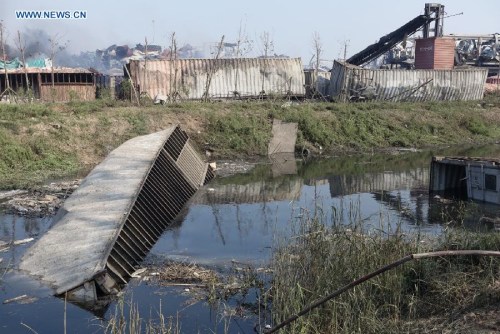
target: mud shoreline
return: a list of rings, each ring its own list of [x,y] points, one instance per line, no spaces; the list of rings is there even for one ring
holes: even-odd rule
[[[56,181],[30,189],[18,189],[6,191],[0,191],[0,210],[8,214],[13,214],[22,216],[39,217],[50,216],[55,215],[64,202],[80,184],[84,178],[78,178],[71,180],[65,179],[60,181]],[[252,162],[248,161],[240,160],[233,161],[229,160],[222,160],[215,163],[217,177],[227,177],[236,174],[250,172],[258,163],[264,163],[264,161],[256,161]]]

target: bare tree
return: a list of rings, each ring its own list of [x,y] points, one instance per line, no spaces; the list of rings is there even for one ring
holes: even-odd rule
[[[314,68],[316,75],[318,71],[320,66],[321,56],[323,51],[322,44],[320,36],[318,32],[314,32],[313,37],[313,44],[315,56],[315,64]]]
[[[312,38],[313,54],[311,58],[310,63],[313,67],[313,72],[311,77],[310,88],[313,97],[317,95],[318,93],[317,89],[318,85],[319,70],[321,62],[321,57],[323,50],[322,44],[320,36],[318,32],[314,32]]]
[[[264,95],[265,93],[264,87],[265,85],[265,78],[267,70],[268,63],[267,58],[269,58],[270,54],[274,53],[274,43],[271,38],[269,32],[265,31],[260,35],[260,36],[262,51],[262,55],[264,58],[264,68],[261,77],[261,90],[260,95]]]
[[[5,89],[2,93],[1,91],[0,97],[7,93],[11,90],[8,76],[7,67],[7,58],[5,49],[4,36],[4,30],[3,21],[0,21],[0,46],[2,50],[2,60],[4,63],[5,83]]]
[[[262,48],[262,56],[267,59],[270,55],[270,54],[274,53],[274,43],[270,36],[269,32],[265,31],[260,35],[260,39]]]
[[[205,102],[209,101],[209,91],[211,83],[212,78],[214,74],[217,69],[217,61],[220,57],[224,44],[224,40],[225,36],[223,35],[219,44],[218,45],[214,58],[214,63],[209,69],[207,72],[207,76],[204,94],[203,95],[203,99]]]
[[[178,94],[177,83],[177,77],[178,73],[177,60],[178,55],[177,54],[177,43],[174,31],[171,36],[170,55],[170,68],[171,66],[170,74],[169,79],[170,77],[170,82],[169,99],[174,102],[176,99]],[[174,73],[173,80],[172,79],[172,72]]]
[[[248,37],[245,27],[242,22],[241,20],[238,35],[238,39],[236,45],[236,50],[235,54],[236,58],[239,58],[251,52],[252,48],[252,42]],[[239,71],[235,71],[235,87],[233,93],[234,96],[239,96],[240,94],[238,91],[238,79]]]
[[[347,49],[349,45],[349,40],[345,39],[347,40],[344,40],[343,45],[343,60],[345,64],[347,57],[346,59],[347,55]]]
[[[55,59],[56,55],[67,47],[67,41],[63,44],[61,44],[62,35],[61,37],[57,32],[55,35],[51,36],[48,40],[50,44],[50,48],[51,70],[51,79],[52,87],[54,90],[55,82],[54,73]]]
[[[147,37],[145,37],[144,62],[144,80],[142,86],[143,87],[139,87],[140,90],[145,89],[143,88],[147,87],[147,71],[148,45]],[[142,96],[148,93],[144,91],[143,91],[139,93]]]
[[[19,31],[17,31],[17,39],[15,44],[19,51],[21,56],[25,76],[26,86],[26,92],[29,97],[30,95],[30,85],[28,73],[25,56],[26,42],[22,40],[21,35]]]

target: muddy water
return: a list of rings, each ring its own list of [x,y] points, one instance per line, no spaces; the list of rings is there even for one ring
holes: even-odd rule
[[[257,267],[265,266],[271,255],[272,247],[292,232],[298,217],[317,216],[326,224],[344,224],[361,220],[366,228],[438,234],[453,221],[462,220],[466,228],[494,232],[496,227],[478,224],[479,218],[484,215],[495,216],[500,212],[500,207],[478,203],[464,203],[438,198],[428,198],[429,166],[432,155],[450,155],[500,157],[500,145],[489,145],[483,147],[446,149],[439,151],[413,152],[349,157],[339,157],[314,161],[292,161],[259,165],[249,173],[216,179],[195,196],[173,226],[163,234],[146,259],[146,263],[158,264],[165,260],[176,260],[201,264],[223,273],[237,266],[251,265]],[[30,331],[28,327],[40,333],[63,332],[65,313],[67,330],[71,333],[103,332],[107,322],[112,316],[119,305],[115,301],[95,313],[52,296],[49,288],[17,271],[19,260],[32,242],[10,247],[0,252],[0,302],[22,295],[28,295],[23,301],[0,304],[0,333],[25,333]],[[241,305],[254,302],[252,295],[234,297],[211,306],[202,301],[194,303],[192,294],[183,287],[164,287],[134,278],[125,289],[124,301],[138,303],[141,317],[158,319],[161,304],[161,313],[179,323],[182,332],[219,333],[252,333],[259,319]],[[51,217],[29,218],[0,213],[0,250],[6,246],[1,244],[28,238],[38,238],[49,229],[52,222]],[[236,309],[241,311],[238,316],[228,316]],[[128,305],[124,305],[124,312],[128,315]]]

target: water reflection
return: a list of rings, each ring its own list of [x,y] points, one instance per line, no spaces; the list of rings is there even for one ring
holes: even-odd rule
[[[358,210],[359,218],[367,228],[379,228],[389,231],[398,229],[408,233],[414,231],[438,234],[452,222],[463,222],[465,227],[486,230],[486,225],[477,224],[483,215],[497,215],[499,206],[491,206],[475,203],[465,203],[436,198],[429,198],[428,190],[430,161],[433,155],[500,156],[500,148],[497,144],[476,148],[453,148],[437,151],[429,151],[414,153],[378,154],[306,161],[293,161],[293,168],[287,167],[284,172],[276,172],[276,164],[260,165],[248,174],[216,179],[201,191],[191,204],[182,224],[177,230],[167,232],[153,249],[155,255],[178,259],[195,258],[198,262],[216,264],[233,259],[248,261],[266,261],[278,234],[290,229],[290,225],[298,215],[320,213],[325,224],[348,223],[353,220],[352,212]]]
[[[266,263],[272,254],[272,247],[291,230],[297,217],[305,215],[319,215],[325,224],[348,223],[354,218],[363,222],[366,227],[438,234],[452,222],[463,221],[465,228],[493,230],[500,225],[495,219],[500,211],[497,205],[457,201],[428,195],[429,172],[430,160],[433,155],[454,155],[500,157],[500,148],[497,144],[478,148],[464,148],[401,154],[380,154],[305,161],[284,159],[257,166],[251,173],[216,179],[197,194],[177,218],[176,222],[165,232],[150,252],[149,259],[161,260],[166,258],[216,266],[223,269],[231,264],[232,260],[260,265]],[[43,324],[50,318],[63,312],[65,302],[51,296],[50,290],[14,271],[9,271],[0,284],[0,299],[5,300],[25,293],[36,296],[40,299],[32,305],[0,305],[0,327],[14,333],[22,321],[41,332],[56,332],[59,324]],[[171,287],[166,298],[158,288],[133,281],[125,292],[140,303],[140,313],[146,316],[159,305],[162,298],[169,315],[177,316],[180,311],[182,329],[208,333],[222,331],[221,324],[215,321],[210,307],[199,304],[187,309],[182,305],[189,298]],[[0,241],[6,242],[43,235],[50,226],[51,218],[26,218],[9,215],[0,215]],[[95,316],[74,305],[68,306],[68,323],[76,330],[85,332],[94,325],[89,320]],[[0,269],[10,262],[14,269],[28,245],[20,245],[0,254],[3,259]],[[241,320],[241,324],[231,323],[236,332],[241,326],[251,333],[254,320]],[[105,306],[95,315],[109,317],[113,306],[108,310]],[[352,211],[359,216],[353,217]]]

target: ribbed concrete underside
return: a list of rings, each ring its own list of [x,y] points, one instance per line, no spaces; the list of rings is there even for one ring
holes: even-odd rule
[[[136,265],[154,243],[162,232],[157,226],[168,226],[168,218],[177,213],[187,200],[205,180],[207,168],[194,152],[191,156],[198,168],[185,176],[177,165],[176,160],[186,152],[190,153],[192,149],[184,132],[173,126],[163,131],[131,139],[110,153],[108,157],[87,176],[80,186],[67,200],[55,218],[55,225],[27,251],[20,264],[20,269],[40,279],[53,287],[57,295],[77,287],[91,280],[104,271],[108,271],[117,283],[124,283],[121,269],[131,253],[141,253],[133,259]],[[156,203],[161,200],[167,207],[170,201],[161,199],[168,197],[175,197],[179,184],[184,185],[188,189],[183,197],[175,200],[176,207],[164,215],[151,217],[146,210],[162,212]],[[177,134],[176,151],[177,157],[171,157],[168,151],[172,149],[172,134]],[[155,231],[154,237],[144,241],[137,229],[145,233],[154,227]],[[168,161],[169,171],[164,170],[165,161]],[[176,180],[169,181],[173,172],[176,176]],[[146,247],[136,248],[147,241]],[[201,181],[194,185],[191,180]],[[133,268],[125,268],[128,273]],[[128,228],[128,237],[124,232]],[[161,181],[163,185],[156,185]],[[132,220],[134,226],[130,226]]]

